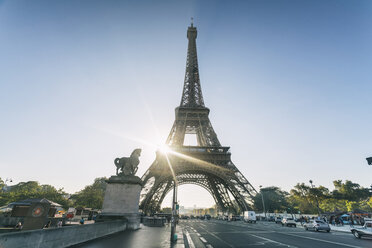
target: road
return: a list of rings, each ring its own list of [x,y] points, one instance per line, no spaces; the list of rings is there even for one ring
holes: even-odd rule
[[[250,224],[242,221],[230,222],[219,220],[203,220],[194,219],[190,220],[184,220],[180,221],[180,225],[187,231],[187,235],[192,241],[195,248],[204,247],[214,248],[255,247],[278,247],[321,248],[355,248],[359,247],[366,248],[372,248],[372,239],[356,239],[350,233],[334,232],[329,233],[323,232],[306,231],[301,228],[287,227],[283,227],[279,224],[271,222],[259,222],[256,224]]]

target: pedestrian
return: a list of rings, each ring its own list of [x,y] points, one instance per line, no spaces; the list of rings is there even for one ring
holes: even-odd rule
[[[57,226],[58,228],[62,227],[63,223],[62,220],[59,220]]]
[[[350,218],[349,223],[350,227],[353,227],[354,221],[354,219],[352,215],[350,215]]]
[[[50,219],[44,227],[45,228],[49,228],[51,224],[51,220]]]
[[[335,225],[335,216],[332,216],[331,219],[331,221],[330,221],[332,225]]]
[[[23,226],[22,222],[20,221],[16,224],[15,228],[19,230],[22,230]]]
[[[84,219],[85,218],[81,217],[80,222],[80,224],[84,224]]]

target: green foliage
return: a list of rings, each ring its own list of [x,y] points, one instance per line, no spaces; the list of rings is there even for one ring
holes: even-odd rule
[[[311,186],[306,185],[303,183],[299,183],[295,185],[295,186],[290,192],[289,202],[290,202],[292,206],[297,210],[295,211],[299,211],[303,213],[315,213],[317,212],[316,201],[315,197],[321,198],[325,198],[324,194],[322,193],[325,191],[324,188],[319,189],[315,189],[311,188]]]
[[[170,207],[165,207],[161,209],[162,214],[163,213],[170,214],[172,213],[172,208]]]
[[[347,204],[346,206],[347,202],[346,200],[340,200],[332,198],[328,198],[320,202],[320,209],[325,212],[344,211],[348,211]]]
[[[58,189],[58,190],[54,187],[50,185],[41,185],[35,181],[29,181],[27,182],[22,182],[10,187],[7,191],[2,190],[0,197],[0,206],[8,204],[12,202],[24,200],[30,198],[45,198],[54,202],[61,204],[65,209],[69,207],[70,202],[68,200],[66,196],[67,195],[62,189]]]
[[[1,179],[1,176],[0,179],[0,193],[5,185],[4,181]]]
[[[273,186],[270,187],[262,188],[260,192],[261,193],[256,194],[253,199],[253,205],[254,209],[261,211],[263,210],[262,197],[263,196],[266,211],[269,212],[286,211],[289,206],[290,208],[290,204],[287,200],[288,193],[286,191],[282,191],[280,188]]]
[[[372,195],[366,203],[372,211]]]
[[[293,189],[290,190],[290,194],[275,187],[263,188],[262,190],[264,197],[266,210],[270,212],[280,212],[285,210],[289,207],[295,212],[308,213],[317,214],[317,199],[322,212],[345,211],[352,211],[358,209],[368,211],[372,211],[372,200],[371,193],[368,188],[361,187],[360,185],[347,180],[343,184],[342,180],[333,181],[335,188],[332,192],[324,186],[314,187],[301,183],[296,184]],[[254,197],[254,208],[261,211],[263,209],[262,204],[261,192]]]
[[[312,188],[304,184],[305,183],[297,184],[291,191],[290,200],[301,212],[310,213],[317,213],[316,203],[316,199],[318,199],[320,209],[324,212],[343,211],[352,211],[357,209],[361,209],[367,211],[371,211],[371,208],[368,204],[371,194],[368,188],[361,187],[360,185],[347,180],[343,184],[342,180],[337,180],[333,182],[335,189],[331,192],[326,188],[322,186]]]
[[[368,188],[364,188],[359,185],[359,184],[351,182],[352,181],[346,180],[344,184],[341,180],[335,180],[337,181],[333,181],[334,187],[335,185],[335,190],[332,192],[333,198],[351,201],[359,201],[364,200],[370,196],[370,193]]]
[[[82,190],[71,196],[71,198],[74,202],[74,206],[77,207],[79,206],[84,207],[96,209],[101,209],[103,204],[104,195],[106,187],[106,182],[104,181],[108,179],[104,177],[100,178],[95,179],[93,184],[87,186]]]
[[[347,211],[354,211],[352,210],[360,208],[360,204],[359,202],[351,201],[346,200],[346,203]]]

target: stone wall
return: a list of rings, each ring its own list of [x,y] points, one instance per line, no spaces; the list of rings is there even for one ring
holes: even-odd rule
[[[48,248],[52,247],[54,248],[65,247],[77,244],[126,230],[127,226],[127,220],[117,220],[115,221],[103,222],[99,223],[82,225],[70,226],[38,230],[22,231],[14,233],[10,233],[0,234],[0,248]]]

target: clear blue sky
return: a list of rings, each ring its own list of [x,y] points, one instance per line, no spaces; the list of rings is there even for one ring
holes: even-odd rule
[[[174,121],[174,108],[180,104],[185,68],[187,44],[186,31],[192,15],[198,31],[197,45],[202,88],[206,105],[211,109],[210,118],[222,145],[231,147],[233,161],[254,187],[275,185],[289,191],[297,182],[307,182],[311,178],[316,185],[331,187],[333,179],[348,179],[367,187],[372,183],[372,167],[367,165],[365,157],[372,156],[372,75],[372,1],[320,0],[316,1],[156,1],[96,1],[0,1],[0,178],[12,177],[15,183],[30,180],[65,188],[70,193],[78,191],[98,177],[115,174],[114,158],[129,155],[134,148],[143,147],[143,152],[138,175],[142,175],[155,157],[155,148],[133,139],[141,139],[156,144],[163,144]],[[190,186],[184,186],[180,204],[207,206],[213,204],[206,191]],[[190,198],[200,192],[200,199]]]

